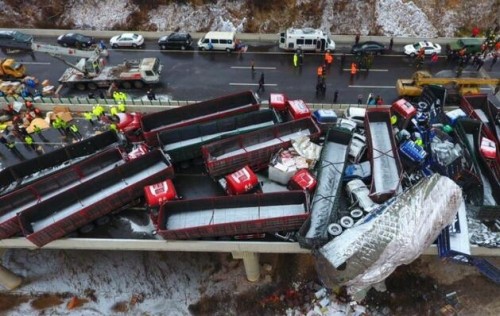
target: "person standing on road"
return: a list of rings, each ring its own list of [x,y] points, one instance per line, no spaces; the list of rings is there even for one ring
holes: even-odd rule
[[[495,51],[490,67],[490,72],[497,61],[498,57],[498,53],[496,52]]]
[[[261,92],[259,91],[265,92],[265,88],[264,86],[265,84],[264,73],[261,73],[261,74],[260,78],[258,82],[259,86],[258,87],[257,92]]]
[[[355,45],[357,45],[359,43],[360,39],[360,34],[358,34],[360,33],[356,34],[355,39]]]
[[[296,53],[298,52],[294,53],[293,59],[293,63],[294,67],[298,67],[298,62],[299,56],[298,58],[298,53]]]
[[[358,100],[357,101],[358,105],[361,105],[363,101],[363,95],[361,94],[358,95]]]
[[[338,98],[339,92],[338,90],[335,90],[333,99],[333,103],[337,103],[338,102]]]
[[[393,40],[393,37],[391,37],[389,44],[389,51],[393,52],[392,51],[394,42]]]

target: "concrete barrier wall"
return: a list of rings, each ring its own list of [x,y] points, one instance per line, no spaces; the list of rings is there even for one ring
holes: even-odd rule
[[[78,32],[98,38],[110,38],[113,36],[123,33],[125,31],[104,31],[82,30],[41,29],[16,29],[18,30],[32,35],[36,37],[38,36],[49,37],[53,37],[70,32]],[[268,34],[248,33],[238,33],[237,37],[243,41],[260,42],[278,42],[279,37],[279,33]],[[448,38],[444,37],[428,38],[406,37],[393,37],[394,45],[400,45],[413,43],[424,40],[429,40],[443,45],[452,42],[458,38]],[[332,34],[331,37],[337,43],[354,44],[354,35],[342,35]],[[134,32],[142,35],[147,39],[157,39],[161,36],[171,33],[170,31],[152,32],[134,31]],[[377,41],[384,43],[389,43],[391,37],[385,36],[361,36],[359,41],[366,41],[370,40]],[[200,39],[205,33],[192,32],[194,33],[190,33],[193,39]]]

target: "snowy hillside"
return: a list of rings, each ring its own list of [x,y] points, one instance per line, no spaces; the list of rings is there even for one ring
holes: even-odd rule
[[[18,0],[0,0],[0,27],[9,28],[13,27],[56,28],[76,29],[166,31],[179,29],[192,32],[199,31],[235,29],[242,32],[274,33],[291,26],[299,27],[304,26],[319,27],[329,31],[333,34],[351,34],[431,37],[440,36],[453,36],[459,33],[467,34],[472,27],[476,25],[483,29],[494,26],[499,23],[500,2],[496,0],[396,0],[299,0],[291,1],[241,0],[161,0],[157,1],[137,0],[54,0],[49,2],[42,0],[25,0],[20,7]]]

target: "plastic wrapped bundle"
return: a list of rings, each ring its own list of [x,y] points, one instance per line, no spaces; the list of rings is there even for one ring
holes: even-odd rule
[[[460,207],[464,207],[461,188],[452,181],[446,177],[436,174],[424,179],[407,191],[387,203],[386,207],[382,208],[363,220],[363,222],[351,228],[321,248],[318,253],[317,268],[320,277],[326,285],[332,287],[340,285],[346,285],[349,294],[354,294],[382,281],[394,271],[397,266],[410,263],[418,257],[437,237],[443,228],[452,222]]]

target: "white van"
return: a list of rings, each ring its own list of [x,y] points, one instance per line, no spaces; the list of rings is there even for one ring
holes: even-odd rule
[[[300,48],[301,50],[306,51],[311,51],[320,52],[327,51],[331,52],[335,50],[335,42],[329,38],[327,34],[325,34],[321,29],[305,28],[301,29],[289,28],[284,33],[280,33],[279,48],[289,51],[294,51]]]
[[[198,48],[201,50],[224,50],[228,52],[235,50],[236,40],[236,32],[222,32],[210,31],[203,37],[198,41]]]

